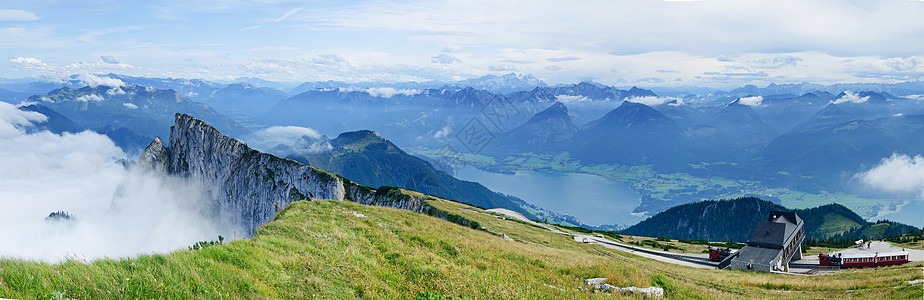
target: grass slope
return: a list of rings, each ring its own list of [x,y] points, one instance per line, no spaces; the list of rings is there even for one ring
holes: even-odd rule
[[[237,240],[196,251],[181,250],[168,254],[144,255],[136,258],[87,262],[73,260],[57,264],[51,264],[9,259],[0,259],[0,298],[45,299],[55,296],[92,299],[165,298],[366,298],[407,299],[445,296],[460,298],[574,299],[613,297],[606,293],[593,293],[583,286],[583,278],[606,277],[610,283],[619,286],[660,286],[666,288],[666,298],[702,299],[747,298],[837,298],[845,296],[871,298],[922,298],[921,286],[905,285],[905,281],[924,278],[920,272],[921,264],[875,269],[850,270],[822,278],[695,269],[667,264],[596,246],[576,243],[570,237],[551,233],[535,226],[498,218],[466,205],[434,199],[430,205],[481,223],[487,230],[475,230],[431,217],[403,210],[333,201],[295,202],[277,216],[276,220],[261,227],[252,240]],[[503,233],[517,241],[508,241],[492,233]]]
[[[819,238],[828,237],[843,233],[847,231],[869,225],[867,221],[849,209],[839,204],[829,204],[812,208],[794,210],[805,222],[804,226],[808,236]]]

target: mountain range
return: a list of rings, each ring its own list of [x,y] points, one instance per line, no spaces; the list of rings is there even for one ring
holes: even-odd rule
[[[467,86],[439,82],[396,84],[315,82],[312,89],[290,97],[277,88],[261,87],[246,83],[223,84],[197,79],[148,78],[111,74],[99,76],[124,82],[120,87],[81,86],[83,78],[75,75],[61,82],[0,82],[0,87],[21,96],[31,89],[57,87],[25,100],[57,113],[79,127],[107,134],[122,147],[140,150],[154,136],[166,137],[175,112],[194,114],[230,135],[241,136],[250,130],[274,125],[311,127],[326,133],[374,131],[388,137],[394,147],[436,149],[459,141],[465,129],[484,129],[491,139],[486,147],[467,149],[456,144],[456,149],[487,156],[498,162],[529,153],[567,157],[580,167],[645,168],[661,174],[750,181],[760,185],[810,192],[855,192],[854,175],[873,166],[893,153],[922,154],[920,123],[924,109],[914,97],[895,96],[915,93],[914,82],[861,91],[863,85],[818,87],[806,85],[800,90],[771,85],[766,88],[746,87],[733,92],[685,97],[660,97],[650,90],[634,87],[622,89],[591,82],[551,86],[528,76],[511,74],[467,81]],[[658,212],[676,204],[715,198],[714,184],[703,185],[678,185],[664,192],[643,190],[645,185],[636,185],[643,197],[640,211]],[[403,178],[388,182],[401,187],[409,182]],[[479,190],[482,199],[494,198],[493,194]],[[517,91],[500,91],[505,86]]]
[[[294,201],[319,199],[348,200],[362,204],[384,206],[405,209],[451,220],[451,214],[434,208],[425,202],[426,196],[409,193],[393,187],[383,187],[376,189],[357,184],[341,176],[293,161],[251,149],[246,144],[224,135],[215,128],[189,115],[176,113],[175,124],[171,126],[169,144],[165,145],[156,137],[140,156],[139,163],[149,169],[199,182],[203,187],[212,187],[209,191],[212,215],[230,223],[252,236],[258,227],[274,219],[278,213]],[[455,218],[456,222],[477,227],[466,220]]]
[[[516,211],[531,219],[537,218],[522,207],[522,203],[516,203],[509,198],[493,192],[479,183],[460,180],[435,168],[429,163],[420,158],[408,154],[392,143],[371,131],[344,132],[328,142],[332,149],[318,152],[300,151],[305,149],[292,149],[278,148],[270,151],[277,153],[291,153],[287,158],[324,170],[350,178],[360,184],[376,187],[383,186],[399,187],[483,208],[504,208]]]
[[[895,152],[911,155],[924,153],[924,142],[917,138],[923,134],[917,125],[923,115],[872,113],[878,107],[895,102],[901,103],[914,100],[893,100],[877,93],[855,93],[855,97],[868,98],[864,103],[836,103],[820,101],[816,94],[790,98],[772,98],[759,105],[744,105],[738,100],[726,105],[700,124],[684,125],[660,111],[677,109],[665,104],[654,106],[626,101],[600,118],[579,127],[573,124],[566,104],[555,103],[514,129],[498,135],[492,146],[497,156],[528,152],[553,153],[566,151],[584,164],[652,165],[656,169],[666,172],[678,171],[736,178],[755,178],[786,185],[794,181],[805,181],[796,186],[810,190],[839,189],[857,173],[866,169]],[[776,129],[790,126],[774,126],[764,118],[782,110],[778,106],[821,107],[782,133]],[[708,169],[706,174],[701,168],[690,167],[703,164],[721,163],[727,167]],[[871,107],[864,110],[853,108],[854,114],[845,110],[845,106]],[[828,97],[835,100],[847,94]]]
[[[143,140],[149,140],[159,136],[169,136],[168,128],[173,124],[173,115],[177,112],[194,114],[214,124],[225,131],[234,134],[243,134],[249,131],[230,118],[219,113],[204,104],[193,101],[173,90],[164,90],[133,85],[127,85],[118,87],[102,86],[74,89],[66,87],[53,90],[44,95],[30,97],[28,101],[48,108],[65,117],[83,128],[124,136],[123,143],[133,149],[144,147],[133,142]],[[140,140],[136,137],[146,137]]]

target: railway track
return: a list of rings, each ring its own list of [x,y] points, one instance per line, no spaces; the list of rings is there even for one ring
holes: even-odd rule
[[[580,237],[582,242],[588,243],[591,242],[613,246],[628,250],[640,252],[686,262],[713,267],[717,267],[719,263],[711,260],[709,258],[683,254],[655,250],[619,243],[603,238],[599,238],[591,236],[583,236],[585,237]]]
[[[656,250],[639,247],[616,242],[604,238],[600,238],[589,236],[581,236],[574,239],[587,243],[596,243],[620,248],[626,250],[640,252],[681,261],[691,263],[713,267],[719,267],[719,262],[713,261],[706,257],[702,257],[686,254],[682,254]],[[801,264],[791,263],[789,268],[810,269],[803,274],[812,274],[824,271],[839,271],[840,267],[822,267],[817,264]]]

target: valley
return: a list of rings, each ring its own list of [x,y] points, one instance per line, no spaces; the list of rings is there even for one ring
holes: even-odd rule
[[[463,168],[457,173],[473,173],[483,172],[505,174],[527,171],[554,174],[578,173],[596,175],[615,183],[625,183],[636,193],[640,194],[641,203],[632,208],[631,214],[648,217],[661,210],[685,203],[715,199],[730,199],[748,196],[760,197],[793,208],[807,208],[832,203],[842,204],[861,214],[865,218],[871,219],[880,218],[893,214],[908,203],[907,199],[869,198],[841,192],[832,193],[824,191],[816,192],[808,192],[793,190],[789,188],[769,186],[758,181],[717,177],[699,177],[686,173],[675,173],[665,174],[656,172],[649,166],[627,166],[608,164],[585,166],[565,152],[558,154],[543,154],[529,153],[508,156],[501,160],[488,156],[471,154],[458,156],[463,163]],[[433,159],[440,159],[439,152],[423,148],[409,148],[408,152]],[[692,167],[696,169],[708,169],[709,163],[702,163]],[[917,218],[904,217],[902,221],[911,223],[918,222]],[[623,225],[635,225],[628,223],[611,222],[598,224]],[[477,170],[468,171],[469,167]]]

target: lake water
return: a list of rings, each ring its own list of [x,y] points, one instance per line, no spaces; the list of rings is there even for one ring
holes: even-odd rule
[[[623,225],[634,225],[644,219],[631,214],[632,210],[640,205],[640,195],[623,182],[611,181],[596,175],[577,173],[554,173],[531,171],[519,171],[514,174],[491,173],[469,166],[457,171],[455,175],[459,179],[478,182],[494,191],[518,197],[529,203],[554,212],[566,214],[576,217],[588,225],[618,224]]]
[[[896,212],[884,214],[872,219],[875,220],[886,219],[899,222],[918,227],[924,226],[924,200],[912,200],[903,206]]]

